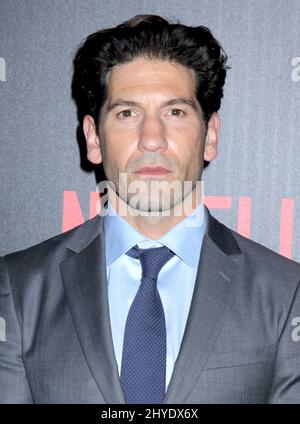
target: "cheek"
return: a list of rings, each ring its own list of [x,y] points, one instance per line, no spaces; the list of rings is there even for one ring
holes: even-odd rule
[[[182,122],[177,122],[166,127],[167,132],[169,132],[170,136],[177,140],[184,142],[192,146],[196,144],[201,138],[202,132],[203,134],[202,128],[200,123],[193,120],[190,120]]]
[[[187,127],[183,127],[177,126],[177,128],[172,128],[172,131],[170,131],[168,136],[169,146],[175,153],[182,162],[186,161],[183,159],[189,160],[193,162],[195,158],[199,157],[203,151],[203,144],[200,129],[195,129]]]
[[[134,149],[133,144],[129,142],[122,137],[121,138],[119,133],[118,137],[106,139],[103,156],[103,160],[104,164],[112,173],[117,174],[126,170],[127,164],[133,154]]]
[[[195,180],[199,178],[199,173],[201,173],[204,153],[203,148],[204,145],[202,141],[201,134],[193,131],[180,131],[180,129],[177,133],[178,137],[176,147],[176,155],[178,162],[178,169],[180,169],[180,172],[185,180]]]
[[[109,125],[109,122],[105,129],[104,134],[105,146],[107,155],[112,156],[116,159],[126,155],[126,153],[133,149],[137,138],[138,137],[137,132],[137,128],[128,128],[130,127],[125,128],[121,126],[115,125]],[[113,130],[110,128],[114,128]]]

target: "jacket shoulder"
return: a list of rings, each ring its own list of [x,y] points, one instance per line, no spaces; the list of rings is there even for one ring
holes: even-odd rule
[[[293,260],[285,257],[253,240],[244,237],[220,222],[209,214],[209,235],[224,253],[228,255],[241,266],[241,269],[249,275],[258,276],[264,276],[263,280],[276,281],[295,281],[299,282],[300,278],[300,264]]]
[[[78,245],[78,250],[80,250],[80,246],[83,247],[89,243],[97,233],[101,226],[99,223],[101,217],[97,216],[88,220],[76,227],[63,233],[54,236],[39,243],[21,250],[16,251],[3,256],[3,260],[11,267],[13,266],[18,267],[24,264],[28,268],[35,264],[39,266],[44,262],[58,255],[59,257],[59,252],[65,252],[66,248],[70,245],[72,251],[72,247],[75,246],[74,250],[76,250],[76,245]]]
[[[287,290],[291,289],[293,292],[299,284],[300,278],[300,264],[293,260],[283,256],[276,252],[264,246],[257,242],[247,238],[239,234],[236,231],[230,230],[241,251],[243,259],[244,269],[248,269],[248,274],[259,277],[258,280],[270,285],[273,287],[276,285],[283,287]]]

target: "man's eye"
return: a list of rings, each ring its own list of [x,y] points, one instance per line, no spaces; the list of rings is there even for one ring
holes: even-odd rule
[[[133,111],[131,110],[124,110],[120,112],[116,115],[122,119],[127,118],[133,117],[135,115]]]
[[[185,114],[186,113],[182,110],[177,108],[172,108],[170,112],[172,116],[181,117],[179,116],[184,116]]]

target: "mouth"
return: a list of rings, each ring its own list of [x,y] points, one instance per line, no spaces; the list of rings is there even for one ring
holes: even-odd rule
[[[153,176],[160,176],[165,175],[171,172],[170,170],[162,166],[143,166],[133,173],[138,175]]]

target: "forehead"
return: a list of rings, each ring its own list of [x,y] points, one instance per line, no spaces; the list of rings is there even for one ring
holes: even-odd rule
[[[196,89],[196,80],[194,71],[174,62],[164,61],[157,59],[150,59],[142,57],[125,64],[116,65],[109,73],[107,79],[108,94],[111,99],[126,95],[142,94],[147,95],[157,92],[161,94],[166,94],[170,91],[170,95],[187,96],[194,97]]]

